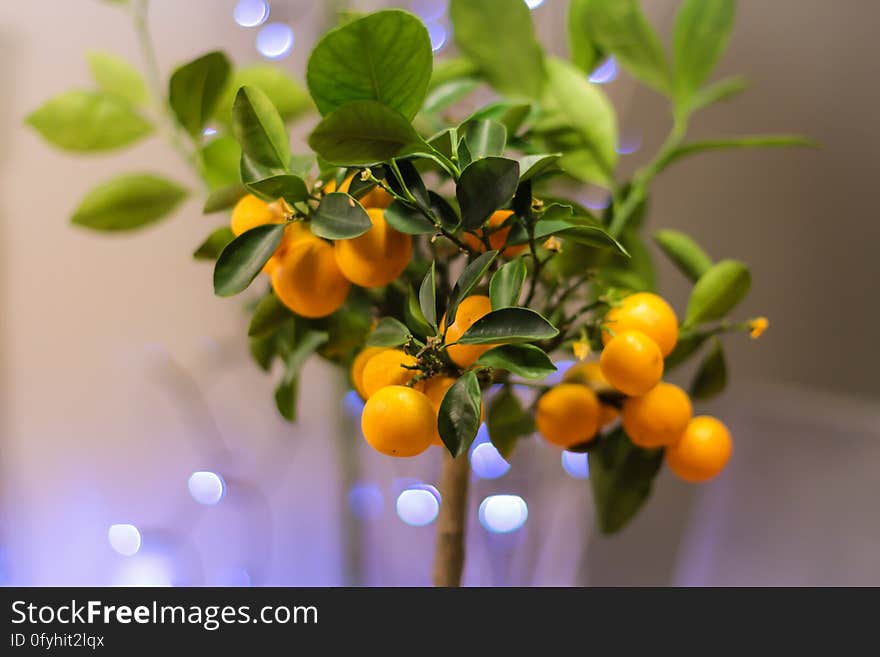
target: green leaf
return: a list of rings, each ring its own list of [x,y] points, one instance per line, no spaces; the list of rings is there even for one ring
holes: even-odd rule
[[[91,73],[101,90],[110,95],[115,96],[133,105],[142,105],[147,103],[149,96],[146,85],[141,75],[136,68],[120,57],[106,52],[89,51],[86,56]]]
[[[229,136],[222,136],[212,140],[201,149],[201,166],[202,176],[211,188],[225,187],[240,182],[240,161],[242,157],[241,149],[236,140]]]
[[[437,326],[436,280],[436,263],[432,261],[431,265],[424,277],[419,289],[419,303],[422,314],[428,323],[432,326]]]
[[[457,44],[461,51],[469,57],[497,90],[506,95],[530,98],[539,98],[544,81],[543,52],[534,32],[530,11],[521,0],[450,0],[449,11]]]
[[[620,530],[630,522],[651,494],[653,482],[663,462],[663,449],[646,450],[635,446],[620,427],[602,438],[589,455],[590,477],[599,527],[604,534],[611,534]]]
[[[398,10],[386,10],[374,13],[332,30],[323,36],[314,48],[308,62],[307,83],[312,97],[322,115],[326,115],[353,101],[376,101],[398,112],[408,119],[412,119],[422,105],[431,76],[433,59],[430,38],[424,25],[412,14]]]
[[[276,406],[283,417],[289,421],[296,421],[296,402],[298,389],[299,375],[303,365],[310,356],[322,345],[328,341],[328,334],[324,332],[308,330],[304,335],[297,335],[295,343],[285,357],[285,373],[275,393]]]
[[[74,152],[85,152],[106,151],[129,145],[152,133],[154,126],[136,114],[129,104],[105,93],[72,90],[61,94],[49,100],[24,120],[34,128],[49,142],[59,148]]]
[[[231,208],[244,196],[247,194],[247,190],[240,184],[236,184],[220,188],[211,192],[204,203],[203,210],[203,214],[210,214]]]
[[[482,254],[473,259],[464,269],[452,289],[447,307],[445,322],[447,327],[454,323],[460,302],[469,295],[472,290],[482,279],[497,256],[499,251],[492,250]]]
[[[251,318],[248,330],[248,337],[261,337],[273,333],[286,321],[293,317],[291,312],[274,293],[270,292],[263,297],[257,305]]]
[[[384,215],[385,219],[389,226],[400,232],[413,235],[430,234],[437,232],[436,226],[426,217],[422,211],[411,207],[395,199],[385,211]]]
[[[690,295],[683,327],[689,327],[702,323],[723,318],[731,310],[745,297],[749,290],[751,282],[750,272],[744,263],[733,260],[722,260],[704,273],[696,283]]]
[[[319,156],[329,162],[342,165],[368,165],[429,148],[404,116],[376,101],[356,101],[345,105],[325,117],[309,137],[309,144]]]
[[[406,324],[412,331],[416,335],[422,337],[435,336],[437,331],[426,319],[421,309],[418,296],[412,287],[408,287],[406,303],[404,307],[404,317]]]
[[[550,58],[547,62],[548,83],[545,90],[544,105],[552,120],[570,127],[577,139],[577,148],[570,148],[565,150],[575,152],[579,150],[588,154],[594,170],[582,178],[591,182],[608,183],[611,179],[617,160],[617,122],[614,110],[606,95],[595,85],[591,84],[583,73],[569,63],[555,58]],[[571,168],[571,163],[559,162],[563,169]]]
[[[507,137],[507,130],[503,124],[487,119],[482,119],[468,123],[464,130],[463,138],[468,148],[472,161],[484,158],[488,156],[499,156],[503,153]]]
[[[288,135],[278,112],[267,95],[255,87],[244,86],[238,90],[233,106],[233,131],[245,155],[257,164],[284,170],[288,167],[291,156]]]
[[[556,371],[556,367],[544,351],[537,347],[529,344],[511,345],[507,344],[496,347],[482,354],[478,360],[478,364],[505,370],[527,379],[542,379]]]
[[[214,230],[196,250],[193,254],[194,259],[211,260],[216,260],[222,251],[235,237],[231,230],[228,226],[223,226]]]
[[[445,82],[430,90],[420,112],[427,114],[439,112],[444,110],[471,94],[478,88],[479,82],[471,78],[456,78]]]
[[[491,214],[511,201],[519,180],[519,165],[516,161],[498,157],[487,157],[471,163],[465,168],[460,177],[456,189],[456,195],[462,212],[462,227],[466,229],[476,229],[488,220]]]
[[[598,248],[606,248],[611,249],[624,256],[629,256],[628,252],[623,245],[604,230],[597,226],[578,224],[562,219],[549,218],[538,221],[535,226],[535,240],[543,240],[553,235],[559,236],[574,242]]]
[[[271,335],[266,337],[254,338],[249,338],[248,342],[249,346],[249,350],[253,359],[263,371],[268,371],[276,354],[276,350],[277,340],[275,335]]]
[[[490,280],[489,290],[492,310],[498,309],[517,305],[520,297],[527,272],[527,268],[523,258],[519,257],[511,260],[496,271]]]
[[[369,336],[366,341],[367,346],[386,347],[396,347],[404,344],[412,337],[409,329],[401,322],[391,317],[383,317]]]
[[[629,289],[635,292],[645,291],[650,292],[656,292],[656,272],[652,256],[641,236],[640,231],[630,225],[621,236],[620,241],[630,256],[624,257],[618,255],[600,271],[600,276],[603,281],[611,286]]]
[[[715,397],[723,391],[727,383],[727,368],[722,343],[716,338],[713,342],[712,348],[704,358],[691,384],[691,397],[696,400],[705,400]]]
[[[91,229],[103,231],[124,231],[139,228],[153,223],[171,214],[187,196],[187,191],[176,183],[153,174],[124,174],[99,185],[86,195],[72,215],[72,223]]]
[[[494,310],[477,320],[462,336],[457,342],[464,344],[486,344],[524,342],[549,339],[555,337],[559,331],[543,317],[531,309],[519,307],[509,307]]]
[[[749,84],[748,80],[742,76],[735,76],[721,80],[696,92],[691,99],[688,105],[691,111],[701,109],[710,105],[730,99],[745,90]]]
[[[683,105],[687,102],[693,93],[699,89],[709,76],[726,47],[733,24],[736,6],[735,0],[684,0],[678,9],[673,38],[674,73],[677,101]]]
[[[677,343],[673,351],[665,358],[664,365],[664,373],[667,373],[687,361],[705,342],[709,336],[705,333],[681,332]]]
[[[274,395],[277,410],[284,419],[290,422],[295,422],[297,417],[297,406],[299,382],[298,378],[294,378],[288,381],[283,379],[277,386]]]
[[[573,64],[579,68],[584,74],[590,75],[599,63],[603,53],[590,38],[588,32],[588,19],[586,10],[591,0],[570,0],[567,21],[569,53],[569,57]]]
[[[812,147],[816,145],[813,141],[798,135],[757,135],[726,139],[711,140],[686,143],[673,150],[659,162],[658,172],[663,170],[671,164],[685,157],[705,152],[719,150],[763,148]]]
[[[669,67],[661,44],[656,34],[641,11],[638,0],[582,0],[581,5],[582,27],[586,29],[589,40],[604,52],[614,55],[620,64],[636,77],[646,84],[662,92],[670,91],[670,76]]]
[[[176,69],[170,78],[169,87],[169,103],[180,125],[194,138],[200,137],[202,129],[211,117],[224,91],[231,69],[230,62],[224,53],[215,51],[198,58]]]
[[[388,183],[391,188],[397,195],[409,198],[410,196],[415,199],[416,204],[422,208],[429,208],[431,201],[427,189],[415,165],[409,160],[395,161],[396,166],[396,170],[391,169],[393,175],[388,177]]]
[[[273,65],[263,64],[255,64],[234,71],[216,108],[215,117],[220,123],[227,124],[231,123],[231,113],[236,91],[243,86],[255,87],[264,92],[285,122],[295,120],[314,108],[308,93],[302,84],[288,75],[285,71]]]
[[[505,100],[501,100],[484,105],[476,110],[466,119],[461,123],[461,127],[465,127],[472,122],[484,120],[491,120],[503,124],[507,130],[508,135],[514,135],[533,110],[532,104]]]
[[[481,420],[481,392],[479,382],[474,372],[467,372],[450,387],[441,403],[438,415],[438,428],[442,441],[454,458],[466,453],[477,434]]]
[[[360,236],[369,230],[372,226],[369,216],[360,203],[348,194],[339,192],[334,192],[324,196],[317,209],[312,215],[310,224],[312,232],[316,235],[328,239],[348,239]]]
[[[256,181],[246,183],[247,189],[263,199],[271,202],[281,198],[291,204],[309,200],[309,191],[304,180],[300,177],[292,174],[280,174]]]
[[[280,244],[286,224],[267,224],[256,227],[241,234],[228,244],[219,257],[214,270],[214,293],[219,296],[230,296],[245,290],[259,273]]]
[[[495,395],[489,405],[487,413],[487,428],[492,443],[504,458],[508,459],[512,453],[519,437],[534,433],[535,429],[534,420],[531,414],[524,410],[519,400],[509,387],[505,387],[502,391]]]
[[[552,154],[541,154],[524,156],[519,158],[520,174],[520,182],[524,182],[533,178],[554,168],[562,156],[561,152]]]
[[[454,56],[444,58],[434,63],[433,69],[429,86],[429,90],[434,90],[452,80],[463,78],[473,78],[478,72],[477,68],[474,62],[464,57],[458,57]]]
[[[654,232],[653,238],[661,249],[683,274],[693,281],[697,280],[712,267],[713,261],[697,243],[687,235],[679,231],[667,229]]]

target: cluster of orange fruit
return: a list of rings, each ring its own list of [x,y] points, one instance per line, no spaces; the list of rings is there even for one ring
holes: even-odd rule
[[[412,251],[412,237],[392,229],[385,221],[384,210],[392,201],[392,197],[381,188],[375,188],[360,199],[373,225],[367,232],[355,238],[331,243],[313,235],[306,224],[299,222],[289,224],[278,247],[263,269],[271,278],[273,289],[280,300],[296,314],[309,318],[325,317],[339,309],[345,301],[352,283],[367,288],[381,287],[396,279],[403,272],[410,260]],[[259,225],[285,222],[284,212],[279,202],[268,203],[252,195],[246,195],[236,204],[231,217],[231,231],[237,236]],[[324,188],[327,194],[336,190],[335,182],[331,180]],[[340,186],[340,191],[347,191],[351,180],[350,176]]]
[[[676,385],[662,381],[664,358],[672,352],[678,339],[678,319],[666,300],[652,293],[638,293],[629,296],[608,312],[604,320],[603,349],[599,361],[575,365],[566,372],[561,383],[544,394],[537,403],[536,424],[539,433],[549,442],[565,449],[592,441],[600,429],[620,416],[623,428],[634,444],[647,448],[665,448],[665,461],[676,475],[689,482],[702,482],[714,477],[723,469],[731,454],[732,444],[729,432],[723,423],[710,416],[694,417],[691,402],[687,394]],[[599,400],[599,394],[615,390],[626,395],[620,410]]]

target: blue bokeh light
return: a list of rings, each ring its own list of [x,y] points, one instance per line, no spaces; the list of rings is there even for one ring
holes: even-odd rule
[[[447,11],[448,0],[411,0],[411,6],[412,12],[420,17],[424,21],[436,21],[442,17]]]
[[[217,504],[223,499],[226,489],[225,481],[219,474],[208,471],[198,471],[192,473],[188,480],[188,488],[192,497],[197,503],[208,506],[212,506]]]
[[[112,549],[120,555],[129,557],[138,553],[141,547],[142,541],[141,534],[137,527],[132,524],[123,523],[111,525],[108,531],[108,540]]]
[[[481,502],[478,515],[481,525],[488,531],[494,533],[509,533],[521,529],[528,517],[528,506],[521,496],[503,494],[488,496]]]
[[[263,24],[268,18],[270,12],[269,3],[265,0],[239,0],[233,11],[233,17],[236,23],[243,27],[255,27]]]
[[[357,484],[352,487],[348,494],[347,500],[352,513],[358,518],[362,520],[366,520],[378,517],[382,512],[384,501],[382,493],[378,486],[374,484]]]
[[[397,499],[396,506],[397,513],[401,520],[408,525],[416,527],[426,526],[434,522],[439,512],[439,494],[432,486],[424,486],[417,488],[410,488],[401,492]]]
[[[502,456],[494,445],[490,442],[484,442],[473,448],[470,454],[470,462],[473,472],[479,477],[483,479],[494,479],[504,476],[510,469],[510,465]]]
[[[624,155],[633,154],[639,150],[642,144],[641,135],[634,135],[626,138],[621,137],[615,151],[619,154]]]
[[[287,56],[291,51],[294,45],[295,39],[293,30],[288,24],[275,22],[267,24],[258,32],[256,39],[256,49],[265,57],[271,59],[279,59]]]
[[[354,390],[350,390],[344,395],[343,402],[344,408],[351,418],[356,419],[360,418],[364,407],[364,403],[359,394]]]
[[[131,587],[169,587],[173,585],[173,568],[169,561],[164,557],[158,554],[139,555],[133,559],[127,560],[117,573],[115,580],[116,586]]]
[[[568,475],[576,479],[589,479],[589,474],[588,453],[579,453],[567,451],[563,451],[561,458],[562,467]]]
[[[599,211],[607,209],[611,203],[611,195],[609,191],[598,187],[593,187],[586,192],[580,199],[581,203],[586,207],[591,210]]]
[[[571,360],[562,360],[554,363],[557,368],[557,370],[546,376],[542,383],[548,385],[555,385],[561,382],[564,375],[577,361]]]
[[[436,22],[427,22],[426,27],[430,36],[432,50],[436,52],[443,48],[447,39],[447,29],[443,24]]]
[[[613,57],[609,57],[592,71],[589,77],[589,82],[597,84],[606,84],[611,82],[617,77],[618,69],[615,59]]]

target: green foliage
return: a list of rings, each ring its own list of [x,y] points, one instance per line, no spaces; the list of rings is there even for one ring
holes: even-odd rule
[[[530,413],[524,409],[519,400],[509,386],[505,386],[499,393],[494,396],[488,406],[487,417],[487,427],[491,442],[505,459],[509,458],[513,451],[519,438],[531,434],[535,431],[534,419]]]
[[[257,88],[244,86],[238,90],[233,107],[233,130],[244,154],[256,164],[283,170],[287,169],[291,156],[289,140],[283,121],[268,96]]]
[[[558,330],[538,313],[528,308],[516,307],[509,307],[494,310],[477,320],[462,336],[457,342],[464,344],[482,344],[528,342],[553,338],[558,334]]]
[[[284,322],[290,320],[293,316],[291,312],[274,293],[270,292],[261,299],[254,310],[248,329],[248,336],[252,338],[266,337],[276,332]]]
[[[456,195],[462,212],[462,227],[466,229],[476,229],[488,220],[492,213],[506,205],[512,199],[519,180],[519,164],[514,160],[498,157],[486,157],[470,163],[462,173],[456,188]]]
[[[423,210],[409,206],[399,201],[394,201],[385,211],[384,217],[386,221],[391,227],[400,232],[412,235],[422,235],[431,234],[436,232],[436,227],[432,221],[426,216]]]
[[[222,251],[235,237],[231,230],[228,226],[223,226],[213,230],[200,246],[193,252],[193,258],[201,260],[216,260]]]
[[[204,204],[203,209],[203,214],[211,214],[232,208],[242,197],[246,195],[247,191],[241,184],[234,184],[217,189],[209,194]]]
[[[505,344],[494,348],[481,355],[477,362],[481,365],[504,370],[527,379],[543,379],[557,369],[545,352],[536,346],[527,344]]]
[[[305,88],[281,69],[275,66],[263,64],[257,64],[238,69],[233,72],[215,111],[215,119],[226,125],[231,124],[233,103],[238,89],[244,86],[259,88],[269,99],[285,122],[290,122],[314,110],[313,104]]]
[[[419,288],[419,306],[426,321],[432,326],[437,326],[437,309],[436,286],[436,263],[432,262]]]
[[[280,174],[259,180],[246,183],[246,188],[259,197],[270,202],[282,198],[292,205],[309,199],[309,191],[305,182],[301,177],[291,174]]]
[[[658,171],[661,171],[674,162],[689,156],[706,152],[720,150],[730,150],[760,148],[784,148],[802,146],[806,147],[815,146],[814,142],[801,136],[793,135],[758,135],[724,139],[719,139],[685,143],[672,150],[659,161]]]
[[[477,434],[481,419],[481,392],[479,383],[474,372],[467,372],[456,381],[450,388],[442,401],[438,415],[438,430],[444,444],[454,458],[466,453]]]
[[[282,224],[266,224],[251,229],[238,236],[224,248],[217,261],[214,271],[214,293],[219,296],[229,296],[237,294],[247,288],[276,250],[282,238],[286,226]]]
[[[296,403],[299,384],[299,377],[301,369],[309,357],[329,339],[326,332],[305,329],[296,331],[294,343],[281,342],[279,351],[285,363],[284,374],[275,392],[276,405],[282,417],[292,422],[296,420]]]
[[[241,172],[240,168],[241,156],[241,148],[234,138],[227,136],[221,136],[212,140],[201,149],[201,174],[205,181],[211,189],[216,189],[235,185],[241,188]]]
[[[569,56],[573,64],[587,74],[591,74],[601,60],[602,54],[601,50],[589,37],[588,28],[590,4],[591,0],[570,0],[567,21],[568,34]]]
[[[695,375],[690,388],[691,397],[695,400],[705,400],[715,397],[723,391],[727,383],[727,367],[722,344],[719,339],[715,339],[711,349],[702,361]]]
[[[675,94],[678,102],[683,106],[708,78],[726,47],[733,24],[736,5],[735,0],[683,0],[677,16],[673,38]]]
[[[713,261],[693,239],[679,231],[668,229],[655,232],[653,236],[656,243],[679,270],[692,281],[696,281],[712,267]]]
[[[369,216],[360,203],[346,193],[334,192],[324,196],[312,217],[310,224],[311,230],[315,235],[329,239],[349,239],[361,235],[370,229],[372,225]]]
[[[527,269],[524,258],[520,257],[511,260],[497,270],[490,280],[489,294],[493,310],[517,305],[521,294],[527,273]]]
[[[170,215],[187,196],[187,191],[176,183],[155,174],[125,174],[112,179],[96,187],[82,200],[72,216],[72,224],[100,231],[126,231],[140,228],[154,223]]]
[[[490,156],[499,156],[503,154],[507,138],[507,129],[502,123],[488,119],[480,119],[469,122],[464,128],[463,141],[467,146],[471,161],[477,160]]]
[[[203,128],[210,119],[222,95],[231,71],[231,64],[223,52],[211,52],[192,61],[176,69],[170,78],[169,87],[169,103],[180,125],[194,138],[199,137]]]
[[[406,325],[391,317],[383,317],[375,328],[368,337],[366,343],[369,346],[384,347],[397,347],[404,344],[411,338],[411,334]]]
[[[703,274],[696,283],[690,296],[683,326],[685,328],[709,321],[721,319],[743,299],[750,289],[751,279],[749,270],[743,263],[733,260],[722,260]]]
[[[542,154],[528,155],[521,157],[518,161],[520,169],[520,183],[527,181],[555,168],[562,155],[561,153],[555,153],[553,154]]]
[[[465,267],[452,290],[447,306],[446,323],[447,327],[454,323],[460,302],[468,296],[476,285],[481,281],[498,255],[498,251],[492,250],[480,255],[475,258]]]
[[[149,96],[145,82],[139,72],[125,60],[110,53],[94,51],[89,51],[86,56],[90,71],[101,91],[136,106],[146,104]]]

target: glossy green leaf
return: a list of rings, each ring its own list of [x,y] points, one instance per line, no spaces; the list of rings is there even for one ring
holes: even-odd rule
[[[667,229],[654,232],[653,238],[660,248],[684,275],[693,281],[697,280],[712,267],[713,261],[695,241],[687,235],[679,231]]]
[[[72,90],[53,97],[28,116],[25,121],[34,128],[49,142],[59,148],[74,152],[89,152],[106,151],[127,146],[152,133],[153,126],[135,112],[127,102],[105,93]]]
[[[520,437],[532,434],[535,430],[534,420],[531,414],[525,410],[519,400],[509,387],[505,388],[494,396],[488,406],[487,415],[487,427],[491,442],[506,460],[510,457]]]
[[[392,317],[383,317],[368,337],[366,343],[369,346],[382,347],[395,347],[405,344],[411,337],[411,333],[407,326]]]
[[[210,193],[204,204],[203,209],[203,214],[211,214],[232,208],[241,198],[247,194],[247,190],[241,184],[235,184],[217,189]]]
[[[501,208],[511,201],[519,181],[519,165],[516,161],[498,157],[487,157],[471,163],[465,168],[460,177],[456,189],[456,195],[462,212],[462,227],[466,229],[476,229],[485,223],[493,212]]]
[[[611,249],[624,256],[629,255],[623,244],[616,240],[601,227],[589,225],[579,224],[563,219],[542,219],[535,225],[535,240],[543,240],[553,235],[559,236],[572,241],[594,247]]]
[[[462,344],[484,344],[525,342],[549,339],[555,337],[558,333],[557,329],[538,313],[528,308],[516,307],[509,307],[491,311],[479,319],[471,325],[458,341]]]
[[[490,156],[499,156],[503,154],[507,137],[507,130],[503,124],[487,119],[471,121],[464,129],[463,139],[467,144],[470,155],[471,161],[477,160]]]
[[[727,383],[727,368],[722,343],[716,338],[711,349],[704,358],[692,381],[690,391],[691,397],[696,400],[705,400],[715,397],[723,391]]]
[[[428,191],[415,165],[409,160],[395,161],[396,169],[389,167],[391,174],[387,178],[390,188],[398,195],[407,198],[412,197],[420,208],[429,208],[431,201]]]
[[[171,76],[169,83],[169,104],[181,126],[194,138],[200,137],[202,130],[211,117],[224,91],[231,69],[231,64],[224,53],[215,51],[198,58],[176,69]]]
[[[815,142],[798,135],[757,135],[741,137],[685,143],[672,151],[660,161],[658,171],[662,171],[672,163],[689,156],[701,153],[720,150],[763,148],[810,147],[815,146]]]
[[[598,46],[589,38],[589,31],[587,10],[591,0],[570,0],[567,19],[569,54],[570,61],[585,74],[590,75],[601,61],[602,53]]]
[[[424,338],[436,335],[437,331],[426,319],[421,309],[419,298],[413,288],[409,287],[407,293],[407,298],[403,309],[405,322],[414,335]]]
[[[469,295],[475,286],[479,284],[498,255],[498,251],[492,250],[477,256],[465,267],[451,291],[445,321],[447,327],[454,323],[460,302]]]
[[[86,195],[72,215],[72,224],[100,231],[124,231],[140,228],[153,223],[170,215],[187,196],[187,191],[176,183],[159,176],[151,174],[124,174],[99,185]]]
[[[230,123],[233,103],[237,90],[243,86],[255,87],[264,92],[285,122],[290,122],[313,110],[314,106],[304,86],[298,81],[289,76],[284,70],[275,65],[267,64],[255,64],[234,71],[217,106],[215,113],[215,119],[225,125]]]
[[[384,217],[389,226],[400,232],[413,235],[428,234],[432,234],[437,232],[436,226],[419,210],[406,205],[399,201],[395,200],[385,211]]]
[[[438,415],[438,428],[442,441],[454,458],[466,453],[476,436],[480,425],[482,406],[480,385],[474,372],[467,372],[450,387],[441,403]]]
[[[505,95],[533,98],[539,98],[545,79],[543,64],[544,58],[542,49],[535,36],[529,9],[522,0],[450,0],[449,11],[456,42],[460,50],[470,58],[494,87]]]
[[[213,231],[198,248],[194,251],[193,256],[195,259],[208,260],[216,260],[222,251],[235,237],[231,230],[228,226],[221,226]]]
[[[110,95],[115,96],[133,105],[145,105],[149,97],[147,88],[143,78],[136,68],[125,60],[115,55],[105,52],[90,51],[86,55],[90,71],[101,90]]]
[[[312,97],[322,115],[326,115],[353,101],[377,101],[411,120],[422,106],[431,76],[433,59],[430,38],[424,25],[412,14],[399,10],[386,10],[374,13],[348,23],[325,34],[314,48],[308,62],[307,83]]]
[[[245,155],[259,165],[286,170],[289,164],[291,155],[288,135],[283,122],[278,112],[267,95],[256,87],[243,86],[238,90],[233,106],[233,131]]]
[[[709,76],[726,47],[733,24],[736,7],[736,0],[683,0],[678,10],[673,37],[675,91],[679,102],[685,103],[695,91],[699,89]]]
[[[248,329],[248,337],[260,337],[274,332],[286,321],[292,318],[292,313],[281,301],[274,293],[270,292],[263,297],[257,305],[252,316]]]
[[[310,195],[305,182],[301,177],[291,174],[282,174],[256,181],[246,183],[247,189],[263,199],[271,202],[282,198],[290,204],[307,201]]]
[[[497,270],[490,280],[489,290],[492,309],[498,309],[517,305],[522,291],[527,272],[527,268],[523,258],[519,257],[511,260]]]
[[[745,297],[751,285],[751,278],[749,270],[743,263],[733,260],[722,260],[704,273],[696,283],[690,295],[683,327],[689,327],[705,322],[721,319]]]
[[[360,203],[348,194],[339,192],[334,192],[324,196],[317,209],[312,215],[310,226],[312,231],[315,235],[329,239],[350,239],[362,235],[372,227],[369,216]]]
[[[421,111],[427,114],[440,112],[448,108],[471,94],[478,88],[480,83],[476,80],[471,78],[454,78],[432,89],[428,93]]]
[[[422,313],[427,322],[433,326],[437,325],[436,273],[436,265],[433,261],[430,267],[424,277],[419,289],[419,305]]]
[[[555,168],[562,155],[561,153],[548,154],[528,155],[519,158],[520,174],[520,182],[524,182]]]
[[[635,446],[620,427],[602,438],[600,443],[590,452],[590,478],[599,527],[604,534],[613,534],[625,527],[637,513],[651,494],[654,480],[663,462],[663,449],[646,450]]]
[[[319,156],[329,162],[344,165],[369,165],[429,148],[404,116],[376,101],[356,101],[345,105],[325,117],[309,137],[309,144]]]
[[[535,346],[527,344],[506,344],[494,348],[481,355],[476,363],[494,368],[506,370],[518,376],[528,379],[541,379],[556,371],[556,367],[544,351]]]
[[[241,179],[240,170],[240,161],[242,157],[241,148],[234,138],[225,135],[214,139],[202,148],[200,161],[202,176],[212,189],[223,187],[239,183]]]
[[[285,224],[267,224],[258,226],[239,235],[221,253],[215,266],[213,280],[215,294],[219,296],[231,296],[246,289],[262,269],[269,258],[273,255],[281,241],[285,228]]]

